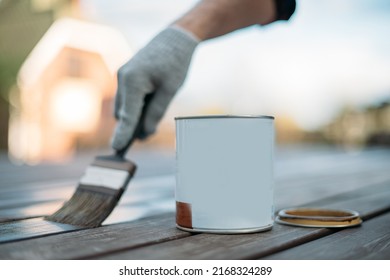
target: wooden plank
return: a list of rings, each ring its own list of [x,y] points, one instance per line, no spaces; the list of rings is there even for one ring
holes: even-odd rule
[[[173,197],[169,197],[167,198],[158,198],[151,200],[147,200],[145,199],[138,201],[127,203],[119,203],[119,204],[105,221],[103,224],[106,225],[117,223],[132,221],[136,219],[142,218],[147,216],[151,216],[167,212],[171,212],[174,211],[175,202]],[[4,209],[0,210],[0,224],[8,222],[47,216],[53,213],[62,206],[63,202],[50,202],[27,205],[21,207],[9,209]]]
[[[293,227],[276,224],[272,231],[263,233],[243,235],[221,235],[203,234],[155,245],[99,257],[106,259],[251,259],[263,257],[331,234],[338,230]],[[376,214],[390,210],[390,188],[387,184],[376,188],[373,194],[371,187],[353,192],[344,195],[342,199],[324,199],[322,203],[318,202],[319,206],[328,206],[339,208],[349,208],[357,210],[362,214],[363,218],[372,217]]]
[[[171,212],[175,210],[175,203],[173,197],[170,197],[165,199],[157,199],[148,201],[144,200],[126,204],[120,203],[119,204],[105,221],[102,225],[106,225],[131,221],[149,216],[153,216],[159,214],[167,212]],[[62,206],[63,202],[49,202],[45,203],[35,204],[16,208],[0,210],[0,224],[8,222],[47,216],[53,213]]]
[[[281,260],[292,259],[354,259],[377,259],[390,260],[390,212],[365,222],[361,227],[347,229],[319,239],[315,241],[298,246],[266,257],[265,259]]]
[[[390,173],[386,172],[379,173],[374,175],[362,172],[362,176],[356,176],[334,177],[330,174],[328,175],[329,179],[321,181],[321,180],[314,181],[314,180],[307,181],[306,178],[299,180],[292,180],[275,186],[275,204],[276,208],[282,208],[298,206],[327,197],[332,197],[336,195],[346,193],[371,186],[387,184],[385,183],[390,182]]]
[[[15,200],[10,200],[10,201],[0,206],[0,214],[2,211],[6,211],[10,209],[14,209],[23,208],[36,205],[38,207],[47,203],[58,202],[60,203],[64,201],[63,199],[52,199],[32,198],[34,199],[26,198],[23,198]]]
[[[69,181],[61,181],[57,180],[53,182],[47,181],[42,181],[38,183],[19,184],[16,188],[14,183],[10,185],[7,185],[2,182],[1,184],[0,191],[0,197],[2,198],[8,196],[14,196],[19,194],[22,192],[30,193],[30,192],[34,193],[38,191],[54,189],[70,188],[74,188],[77,184],[77,180]]]
[[[295,148],[291,148],[293,149],[285,151],[278,156],[276,156],[275,165],[275,173],[278,178],[284,178],[287,180],[292,180],[300,178],[304,176],[307,179],[314,178],[321,178],[328,177],[330,174],[339,175],[337,174],[350,175],[358,174],[362,171],[387,171],[390,167],[390,154],[389,150],[382,149],[374,150],[364,150],[358,153],[335,152],[334,149],[329,149],[324,153],[318,153],[318,149],[303,149],[300,151]],[[287,155],[292,152],[292,156]]]
[[[93,256],[98,256],[103,253],[114,252],[167,241],[173,239],[184,238],[192,234],[178,230],[174,226],[174,213],[164,214],[152,218],[144,219],[129,223],[117,224],[93,229],[83,230],[62,234],[11,243],[0,244],[0,259],[73,259],[90,258]]]
[[[361,178],[366,179],[368,177],[372,179],[376,178],[377,176],[387,178],[389,178],[388,170],[390,169],[390,163],[377,168],[373,170],[370,170],[371,166],[359,170],[355,170],[351,172],[341,172],[336,169],[327,170],[327,172],[322,174],[310,173],[308,170],[308,173],[297,177],[295,176],[287,177],[280,177],[276,175],[277,185],[282,192],[285,188],[289,188],[291,186],[291,182],[296,182],[305,181],[307,188],[314,187],[319,183],[324,184],[331,184],[340,180],[357,181]],[[367,162],[368,165],[371,163]]]
[[[32,184],[37,184],[41,182],[72,181],[79,179],[83,173],[82,168],[80,167],[69,165],[59,167],[57,166],[49,165],[43,167],[24,170],[24,168],[20,168],[16,167],[11,169],[11,171],[6,173],[4,172],[1,173],[2,179],[0,183],[0,189],[12,187],[14,189],[19,189],[17,187]]]
[[[121,204],[116,207],[111,215],[104,221],[103,225],[107,225],[126,222],[133,221],[137,219],[154,216],[165,213],[174,212],[175,210],[175,202],[173,197],[166,199],[161,199],[154,201],[143,201],[143,203],[125,204]]]
[[[49,215],[61,206],[63,202],[69,199],[76,188],[68,183],[66,185],[62,184],[54,184],[55,187],[51,184],[32,185],[32,190],[26,190],[22,192],[16,191],[0,196],[0,223],[10,221],[20,220]],[[116,214],[109,216],[109,223],[115,223],[133,220],[134,212],[141,210],[149,215],[157,210],[173,210],[174,202],[174,196],[173,192],[174,186],[174,176],[160,176],[151,178],[137,179],[131,182],[115,210]],[[162,207],[162,205],[172,203],[172,207]],[[138,217],[145,217],[145,213],[142,216],[138,215]],[[148,211],[144,210],[149,207]],[[159,211],[162,213],[167,211]]]
[[[18,191],[10,192],[6,194],[2,194],[0,198],[0,216],[3,209],[20,208],[25,206],[29,206],[35,204],[39,204],[58,201],[56,202],[64,201],[74,192],[75,187],[71,185],[66,185],[58,186],[54,188],[49,185],[42,184],[46,188],[35,190],[36,189],[30,190]]]
[[[107,150],[103,151],[98,150],[85,153],[85,152],[77,154],[71,161],[60,164],[40,164],[35,166],[21,165],[14,165],[6,159],[6,155],[0,158],[0,191],[3,187],[16,189],[22,185],[42,182],[45,181],[72,180],[77,182],[84,172],[86,168],[93,160],[96,155],[110,154],[113,151]],[[147,150],[138,150],[136,146],[128,155],[138,166],[136,177],[139,178],[160,175],[174,174],[174,164],[175,156],[173,151]]]
[[[6,193],[0,194],[0,209],[7,209],[35,203],[41,203],[51,201],[61,200],[64,201],[70,198],[73,193],[76,189],[77,183],[72,185],[68,183],[64,185],[58,183],[53,186],[52,184],[42,183],[40,188],[36,185],[31,185],[32,189],[28,189],[28,185],[23,191],[18,190]],[[130,204],[144,200],[148,200],[148,201],[159,198],[174,197],[173,193],[175,180],[174,175],[168,176],[159,176],[148,178],[132,180],[121,200],[122,204]]]
[[[30,205],[23,207],[11,209],[0,210],[0,224],[3,223],[14,221],[27,219],[36,218],[48,215],[52,213],[58,209],[62,204],[62,202],[47,202],[43,203]],[[0,227],[1,230],[1,224]]]
[[[11,227],[17,234],[3,236],[0,242],[9,242],[22,240],[37,237],[41,237],[42,232],[38,231],[31,231],[29,227],[31,218],[38,224],[40,221],[45,227],[47,222],[43,220],[42,216],[49,215],[59,208],[63,203],[49,203],[46,205],[42,205],[38,208],[19,208],[20,213],[15,212],[15,209],[11,209],[6,217],[0,217],[0,235],[4,227],[4,231],[10,231]],[[174,211],[174,200],[170,201],[160,201],[152,206],[146,203],[137,203],[137,205],[121,205],[117,206],[107,219],[104,221],[103,225],[109,225],[119,223],[134,221],[143,218]],[[50,231],[50,227],[46,228],[43,234],[45,235],[63,233],[73,231],[73,228],[69,228],[65,226],[60,229],[55,227],[51,233]],[[168,202],[171,207],[166,207]],[[7,214],[7,211],[3,211],[3,214]]]
[[[13,198],[27,196],[37,196],[44,197],[48,192],[50,196],[60,197],[62,198],[65,196],[70,197],[71,193],[77,188],[78,180],[73,180],[75,181],[51,182],[43,181],[39,183],[33,183],[15,186],[15,184],[9,185],[4,185],[0,187],[0,202],[9,198]],[[149,178],[133,178],[130,183],[129,189],[144,193],[146,192],[153,193],[158,192],[159,190],[173,187],[175,182],[175,178],[173,174],[168,174],[170,175],[147,177]]]
[[[109,253],[96,257],[92,259],[127,259],[132,260],[155,259],[253,259],[263,255],[267,255],[281,250],[325,236],[332,233],[332,230],[324,229],[313,229],[292,227],[288,228],[286,226],[275,224],[272,230],[267,232],[252,234],[228,235],[204,234],[200,234],[181,239],[144,247],[137,248],[130,250],[124,250],[121,252]]]
[[[103,224],[106,225],[123,222],[133,221],[145,217],[163,213],[174,210],[174,205],[173,186],[174,178],[171,174],[170,176],[163,176],[135,180],[124,195],[119,204]],[[5,223],[12,221],[20,221],[11,225],[19,230],[19,234],[5,236],[3,242],[22,240],[26,238],[39,237],[42,232],[36,231],[30,232],[27,226],[23,226],[25,222],[22,220],[50,215],[61,206],[64,200],[40,201],[41,196],[51,197],[62,196],[70,196],[76,188],[67,186],[60,186],[58,195],[56,189],[50,188],[46,189],[40,189],[29,192],[23,192],[20,196],[9,201],[5,198],[6,205],[0,206],[0,223]],[[57,228],[51,234],[59,233]],[[68,232],[65,228],[62,232]],[[51,233],[45,231],[46,235]],[[0,224],[0,230],[3,225]]]
[[[348,192],[344,193],[331,197],[321,199],[307,203],[301,206],[308,207],[322,207],[340,209],[351,209],[357,211],[361,214],[364,219],[369,219],[390,210],[390,182],[385,182],[385,183],[377,185],[370,186],[365,188],[359,189],[353,192]]]
[[[65,231],[72,231],[80,229],[79,227],[51,222],[40,219],[29,219],[31,220],[26,220],[22,223],[16,222],[12,222],[1,225],[0,230],[0,243],[15,239],[26,239],[37,236],[45,236],[49,234],[52,234]]]
[[[167,177],[163,177],[140,179],[135,182],[125,194],[118,205],[104,223],[106,225],[116,223],[132,221],[144,217],[163,213],[174,210],[174,204],[173,191],[166,190],[167,188],[173,190],[173,186],[168,186],[174,181],[172,176]],[[50,188],[47,190],[41,190],[23,194],[19,201],[20,205],[9,202],[13,206],[12,208],[6,207],[0,210],[0,223],[4,223],[12,221],[20,221],[17,223],[13,223],[12,226],[20,231],[18,234],[10,235],[4,237],[3,242],[22,240],[26,238],[39,237],[41,233],[40,231],[29,231],[23,220],[49,215],[62,206],[63,201],[39,201],[39,198],[44,195],[53,196],[57,195],[55,189]],[[66,195],[70,196],[74,188],[63,187],[59,190],[67,191]],[[56,234],[60,232],[57,228],[53,230],[52,234]],[[65,227],[62,232],[69,232]],[[4,226],[0,224],[0,230]],[[48,230],[44,234],[50,234]]]

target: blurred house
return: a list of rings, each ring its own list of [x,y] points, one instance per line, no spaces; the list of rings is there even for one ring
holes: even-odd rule
[[[341,114],[330,124],[324,129],[324,134],[328,140],[346,147],[362,147],[368,145],[373,145],[390,146],[390,101],[385,101],[376,105],[372,105],[363,109],[349,108],[345,108]]]
[[[43,160],[60,160],[70,155],[78,147],[90,147],[108,144],[114,124],[113,111],[113,100],[116,88],[116,70],[129,58],[131,53],[127,42],[119,32],[106,26],[89,23],[73,19],[60,19],[53,24],[35,47],[22,66],[18,74],[18,101],[11,113],[9,136],[9,152],[13,158],[26,162],[37,162]]]

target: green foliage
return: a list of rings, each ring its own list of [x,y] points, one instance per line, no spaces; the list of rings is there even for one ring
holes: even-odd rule
[[[17,75],[18,72],[23,60],[22,58],[17,59],[15,58],[8,58],[0,57],[0,98],[6,101],[8,101],[8,96],[10,88],[15,84]]]

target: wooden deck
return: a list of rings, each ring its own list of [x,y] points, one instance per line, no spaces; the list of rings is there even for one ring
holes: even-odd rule
[[[305,206],[351,209],[359,212],[364,220],[361,226],[346,229],[304,228],[275,224],[272,230],[263,233],[232,235],[194,234],[175,229],[174,217],[174,153],[139,152],[131,156],[139,166],[139,170],[118,206],[102,226],[94,229],[86,229],[44,221],[42,217],[50,214],[69,198],[75,189],[78,180],[84,169],[92,159],[92,155],[86,155],[64,165],[17,166],[11,164],[0,154],[0,259],[226,259],[375,259],[390,260],[390,150],[376,149],[347,153],[337,149],[322,147],[289,147],[277,149],[275,164],[276,171],[275,204],[277,210],[288,207]]]

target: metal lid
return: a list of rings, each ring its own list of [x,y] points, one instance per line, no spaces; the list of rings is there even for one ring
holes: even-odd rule
[[[307,227],[317,227],[332,228],[349,227],[361,225],[362,221],[358,212],[351,210],[336,210],[332,209],[312,208],[292,208],[279,211],[276,221],[281,224],[296,226]]]
[[[225,118],[242,118],[261,119],[272,119],[273,121],[274,117],[273,116],[261,115],[205,115],[201,116],[191,116],[175,117],[175,120],[195,119],[206,119]]]

